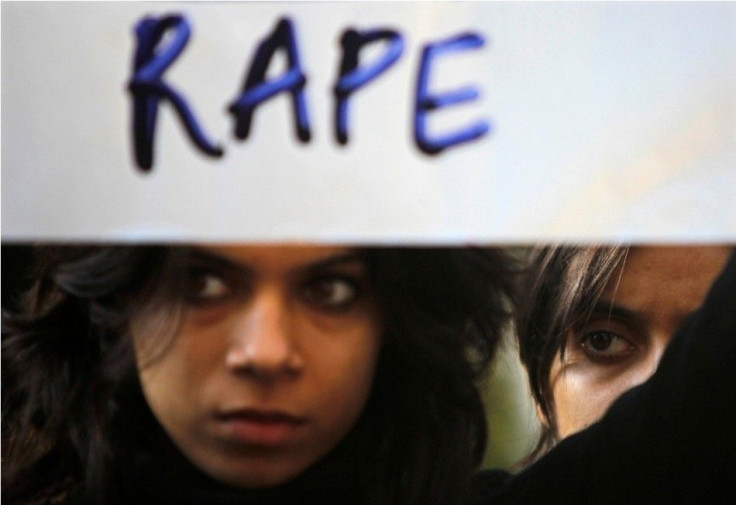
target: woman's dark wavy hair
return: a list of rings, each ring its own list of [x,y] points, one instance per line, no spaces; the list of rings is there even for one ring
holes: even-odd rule
[[[110,472],[115,453],[112,432],[113,419],[120,408],[119,396],[122,382],[136,373],[128,325],[134,315],[175,294],[186,247],[140,246],[59,246],[38,248],[36,255],[36,283],[17,313],[3,317],[2,378],[3,498],[9,503],[62,499],[73,491],[88,503],[103,503],[111,488]],[[486,420],[477,383],[493,358],[514,297],[515,265],[505,251],[476,248],[366,248],[369,279],[383,312],[386,328],[373,391],[363,415],[352,435],[365,482],[358,483],[367,503],[446,504],[461,499],[470,476],[482,458],[486,441]]]
[[[590,317],[593,310],[608,282],[624,263],[629,248],[622,246],[585,246],[559,245],[536,247],[530,254],[522,283],[520,304],[515,320],[516,332],[521,360],[526,370],[532,394],[541,416],[542,426],[537,444],[521,464],[529,464],[553,447],[559,439],[550,376],[551,368],[557,354],[564,355],[568,334],[584,324]]]

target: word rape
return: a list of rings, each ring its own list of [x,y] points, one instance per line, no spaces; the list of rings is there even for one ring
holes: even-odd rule
[[[158,17],[144,17],[135,26],[136,44],[132,76],[128,84],[133,110],[133,140],[136,166],[143,172],[151,171],[154,163],[153,153],[158,111],[162,101],[166,101],[175,109],[184,130],[196,148],[206,155],[215,158],[224,157],[225,150],[206,133],[184,93],[165,79],[165,72],[181,55],[188,43],[192,30],[191,23],[184,15],[174,14]],[[234,134],[237,139],[246,140],[251,132],[254,112],[258,106],[282,93],[289,93],[293,106],[293,117],[297,141],[307,143],[311,138],[311,125],[307,94],[307,80],[293,21],[282,17],[271,32],[257,46],[240,93],[227,106],[234,119]],[[427,155],[436,155],[449,148],[480,139],[491,131],[489,121],[480,120],[449,132],[431,135],[427,127],[428,116],[434,111],[462,103],[476,101],[480,95],[476,87],[468,86],[440,93],[431,91],[429,84],[436,61],[442,56],[482,48],[486,41],[476,33],[463,33],[422,46],[417,73],[413,107],[413,140],[419,151]],[[333,89],[334,107],[334,136],[338,145],[347,145],[350,134],[350,101],[354,95],[391,69],[402,57],[405,47],[405,38],[399,31],[383,28],[360,31],[348,27],[340,37],[341,59]],[[267,78],[267,72],[277,51],[284,51],[288,67],[276,77]],[[360,56],[366,46],[383,42],[380,53],[370,64],[361,65]]]

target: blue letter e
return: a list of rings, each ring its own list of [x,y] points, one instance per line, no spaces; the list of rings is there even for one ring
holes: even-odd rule
[[[428,113],[433,110],[442,108],[453,104],[476,100],[479,95],[476,89],[468,87],[442,94],[432,95],[428,90],[429,73],[432,60],[443,52],[449,52],[480,48],[484,45],[484,41],[480,36],[473,34],[464,34],[432,44],[428,44],[423,50],[418,77],[415,107],[414,136],[416,144],[422,152],[431,155],[435,155],[447,148],[458,144],[475,140],[485,135],[490,129],[490,125],[482,121],[477,122],[462,130],[447,134],[443,136],[432,138],[427,134],[426,122]]]

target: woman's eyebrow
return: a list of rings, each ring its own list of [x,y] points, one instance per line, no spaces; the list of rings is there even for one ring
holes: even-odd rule
[[[343,253],[337,253],[304,265],[299,269],[307,273],[316,273],[333,267],[352,264],[365,265],[366,259],[364,252],[356,250]],[[244,276],[250,276],[254,274],[248,265],[195,246],[191,248],[191,255],[194,260],[209,264],[214,267],[234,272]]]
[[[595,305],[591,312],[591,316],[596,316],[600,317],[604,316],[608,318],[614,317],[619,319],[623,319],[640,322],[642,318],[641,314],[634,310],[623,307],[624,306],[617,305],[611,301],[599,300]]]
[[[191,248],[191,259],[197,262],[200,262],[210,267],[225,271],[239,276],[246,277],[252,276],[253,274],[250,268],[246,265],[223,256],[195,246]]]
[[[345,253],[339,253],[317,261],[306,266],[303,270],[307,273],[314,273],[338,266],[356,264],[364,268],[366,260],[365,254],[361,251],[349,251]]]

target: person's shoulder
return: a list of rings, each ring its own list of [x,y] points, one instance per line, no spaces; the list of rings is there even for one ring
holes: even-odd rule
[[[512,474],[503,470],[493,469],[491,470],[483,470],[474,475],[471,481],[470,492],[470,498],[467,503],[474,505],[487,504],[491,505],[497,503],[497,499],[501,496],[506,485],[512,477]]]

